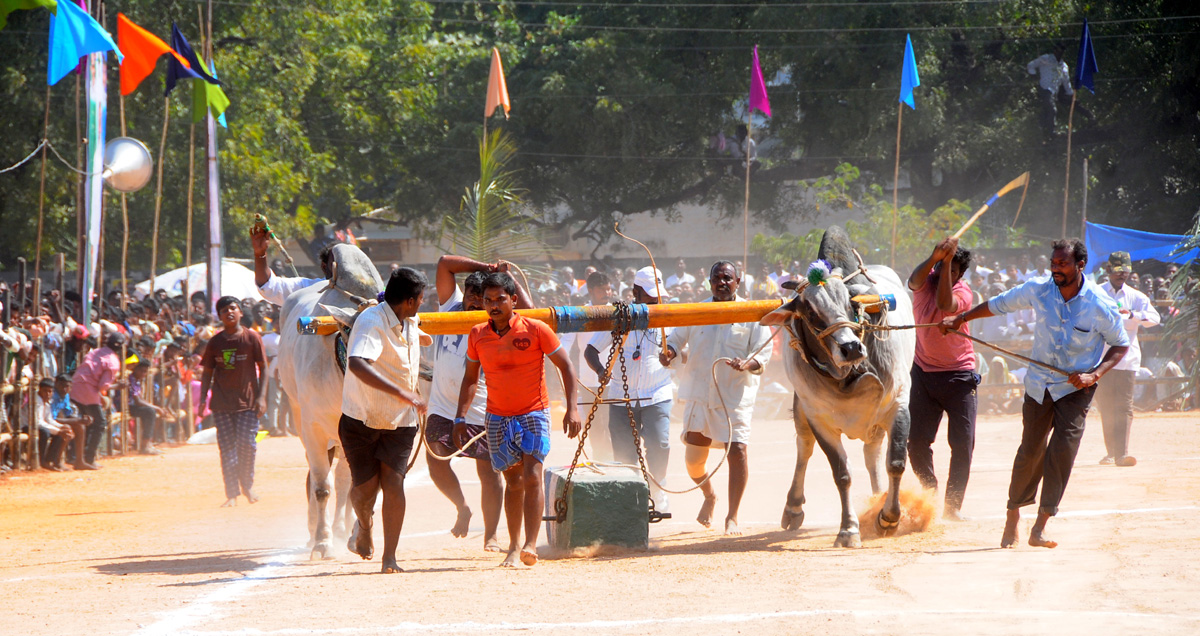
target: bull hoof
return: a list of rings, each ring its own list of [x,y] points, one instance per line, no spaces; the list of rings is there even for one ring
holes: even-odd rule
[[[804,519],[804,514],[803,510],[799,510],[793,513],[789,508],[785,507],[781,520],[781,528],[788,531],[800,530]]]
[[[856,530],[842,530],[835,540],[833,547],[850,548],[857,548],[861,547],[861,534]]]
[[[899,524],[899,519],[889,521],[885,518],[883,510],[876,516],[876,529],[881,537],[892,536],[897,531]]]
[[[310,560],[316,561],[317,560],[325,560],[330,558],[331,545],[327,542],[322,542],[313,546],[310,556]]]

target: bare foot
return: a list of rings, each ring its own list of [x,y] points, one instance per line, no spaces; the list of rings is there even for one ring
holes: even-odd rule
[[[228,498],[220,507],[224,508],[233,507],[237,505],[237,498]]]
[[[249,503],[252,504],[257,503],[260,499],[252,489],[250,489],[245,493]]]
[[[736,519],[730,518],[726,518],[725,534],[731,536],[741,536],[742,532],[738,526]]]
[[[1020,513],[1018,509],[1012,509],[1007,511],[1006,523],[1001,542],[1001,548],[1012,548],[1017,541],[1019,530]]]
[[[349,551],[360,556],[364,560],[370,560],[373,556],[373,544],[371,526],[364,527],[356,520],[351,536],[349,537],[347,547]]]
[[[520,567],[520,552],[514,549],[509,551],[503,561],[499,565],[499,567],[506,567],[513,568]]]
[[[458,510],[457,518],[455,524],[451,530],[451,534],[455,537],[461,538],[467,536],[469,529],[469,525],[472,515],[470,508],[465,506]]]
[[[1058,546],[1057,542],[1047,537],[1044,530],[1035,527],[1031,531],[1028,542],[1030,546],[1048,548],[1052,549]]]
[[[485,539],[484,552],[492,552],[496,553],[503,552],[503,550],[498,541],[494,535],[491,537]]]
[[[520,555],[520,559],[523,564],[527,566],[535,566],[538,562],[538,555],[536,551],[536,547],[526,546],[521,549]]]
[[[697,517],[696,521],[706,528],[710,528],[717,501],[717,497],[714,495],[710,497],[706,496]]]
[[[398,565],[394,557],[384,558],[383,560],[381,573],[385,574],[402,573],[403,571]]]

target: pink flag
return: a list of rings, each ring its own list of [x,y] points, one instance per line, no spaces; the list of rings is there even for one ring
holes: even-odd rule
[[[753,51],[753,56],[752,79],[749,98],[749,111],[757,109],[770,118],[771,112],[768,95],[759,61],[757,44]]]

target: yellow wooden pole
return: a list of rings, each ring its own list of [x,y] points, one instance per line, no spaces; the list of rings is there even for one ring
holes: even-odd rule
[[[649,316],[648,329],[675,327],[755,322],[782,305],[783,301],[779,299],[757,301],[660,304],[646,306]],[[421,329],[430,335],[451,335],[468,333],[471,328],[489,320],[485,311],[460,312],[434,312],[417,314]],[[613,327],[616,312],[613,306],[570,307],[572,313],[583,314],[585,322],[583,331],[610,331]],[[558,330],[555,308],[537,308],[516,311],[522,316],[539,320]]]

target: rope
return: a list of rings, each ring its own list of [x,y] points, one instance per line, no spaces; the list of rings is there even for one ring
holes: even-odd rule
[[[1054,366],[990,343],[958,330],[952,330],[951,332],[999,352],[1032,365],[1038,366],[1065,376],[1069,377],[1071,373]],[[867,330],[876,331],[890,331],[923,328],[938,327],[941,323],[931,323],[895,326],[885,325],[874,325],[869,323],[862,326]]]
[[[8,168],[0,169],[0,173],[5,173],[16,169],[28,162],[44,147],[48,145],[48,140],[43,139],[33,151],[23,159]]]
[[[62,156],[51,142],[47,139],[42,139],[34,150],[21,160],[15,164],[6,168],[0,169],[0,174],[6,173],[15,170],[31,160],[43,147],[48,148],[61,163],[73,172],[86,176],[90,176],[94,173],[79,170]]]

